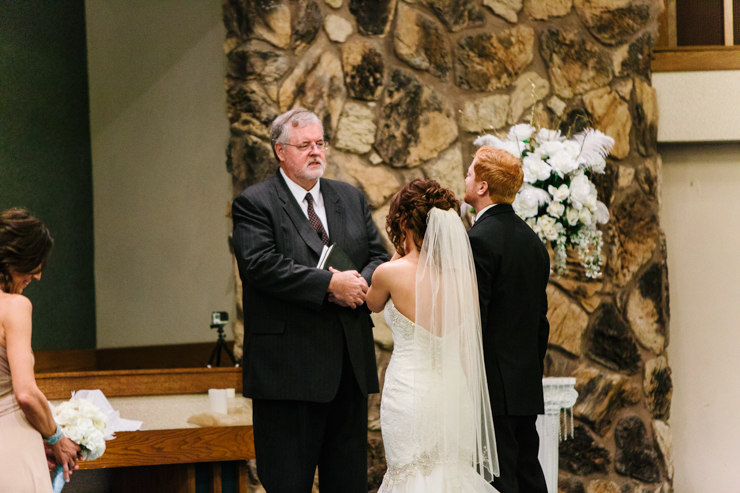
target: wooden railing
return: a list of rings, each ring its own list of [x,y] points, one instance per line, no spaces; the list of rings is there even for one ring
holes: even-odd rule
[[[80,469],[112,469],[111,482],[112,491],[195,493],[195,463],[210,463],[210,491],[221,492],[221,462],[237,460],[238,474],[238,491],[246,493],[248,479],[246,460],[255,458],[252,426],[217,427],[146,430],[117,433],[115,439],[106,443],[106,452],[101,458],[90,462],[79,462]],[[40,373],[36,375],[37,384],[48,399],[68,399],[73,391],[85,389],[100,389],[108,398],[138,396],[157,396],[179,394],[206,394],[209,388],[233,388],[240,394],[242,387],[242,368],[228,367],[224,368],[195,368],[66,372],[56,373]]]

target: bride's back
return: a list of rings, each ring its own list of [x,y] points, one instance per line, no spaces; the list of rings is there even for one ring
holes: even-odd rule
[[[405,317],[416,324],[417,269],[428,221],[428,215],[431,210],[451,211],[454,216],[460,205],[453,192],[440,186],[438,182],[431,180],[416,179],[409,183],[391,199],[388,215],[386,219],[386,229],[389,239],[397,250],[391,261],[381,265],[376,269],[366,299],[369,308],[375,312],[380,312],[384,308],[389,296],[393,301],[395,308]],[[465,235],[461,222],[462,235]],[[402,257],[399,252],[405,252]]]
[[[389,278],[393,280],[390,286],[390,295],[397,310],[403,315],[411,321],[415,323],[416,295],[416,274],[419,258],[418,251],[414,250],[405,256],[387,264]]]

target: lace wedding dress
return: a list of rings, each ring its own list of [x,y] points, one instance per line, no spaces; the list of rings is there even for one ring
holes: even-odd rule
[[[386,373],[380,408],[382,433],[388,469],[378,493],[497,493],[489,483],[498,472],[494,435],[483,362],[477,289],[469,244],[462,223],[455,212],[432,209],[429,214],[427,231],[420,256],[416,287],[416,324],[401,314],[390,298],[385,307],[385,319],[393,334],[394,350]]]

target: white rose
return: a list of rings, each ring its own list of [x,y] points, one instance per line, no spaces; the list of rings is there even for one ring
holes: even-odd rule
[[[548,191],[552,196],[553,200],[562,202],[566,200],[569,196],[570,192],[569,188],[567,184],[563,184],[557,188],[551,185],[548,186]]]
[[[536,219],[533,217],[529,217],[525,222],[531,227],[534,232],[539,234],[541,230],[537,223]]]
[[[564,151],[564,144],[559,141],[545,141],[538,147],[537,152],[543,157],[553,156],[563,151]]]
[[[521,217],[526,219],[537,215],[539,207],[539,205],[536,197],[524,191],[520,191],[516,196],[512,206],[517,214]]]
[[[78,428],[84,437],[89,436],[92,432],[96,430],[93,424],[92,420],[86,417],[83,417],[78,420],[78,425],[77,423]]]
[[[577,224],[579,217],[579,211],[576,209],[572,207],[568,207],[565,216],[565,218],[570,226],[573,226]]]
[[[528,183],[533,183],[546,180],[550,177],[551,169],[549,165],[544,161],[533,155],[529,155],[522,159],[522,167],[524,175],[524,181]]]
[[[577,169],[578,165],[572,156],[566,151],[560,151],[549,157],[548,162],[554,171],[561,177]]]
[[[520,124],[512,126],[507,137],[512,140],[524,141],[530,139],[535,129],[528,124]]]
[[[579,214],[578,219],[584,224],[588,226],[592,225],[592,215],[588,207],[584,207],[580,210]]]
[[[555,226],[556,224],[555,219],[549,216],[542,216],[537,219],[537,224],[540,228],[542,233],[546,239],[552,241],[556,240],[558,236],[558,232]]]
[[[585,205],[592,208],[596,208],[597,192],[595,186],[583,173],[579,173],[571,179],[570,188],[570,199],[575,208],[580,209]]]
[[[566,207],[560,202],[552,201],[549,205],[547,209],[548,214],[554,217],[561,217]]]
[[[536,138],[538,142],[557,141],[561,139],[561,134],[560,130],[550,130],[545,128],[541,128],[538,133]]]
[[[64,428],[64,432],[66,436],[76,443],[80,443],[83,440],[84,436],[83,432],[76,426],[68,426]]]
[[[579,156],[581,152],[581,144],[573,140],[568,140],[564,142],[564,148],[569,155],[575,161]]]
[[[605,171],[606,163],[605,159],[603,157],[599,157],[597,161],[591,166],[591,169],[596,173],[602,174]]]

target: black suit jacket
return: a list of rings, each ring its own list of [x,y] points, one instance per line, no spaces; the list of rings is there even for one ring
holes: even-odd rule
[[[542,378],[549,331],[546,290],[550,269],[549,255],[541,240],[523,220],[516,215],[511,205],[500,204],[486,211],[468,231],[476,267],[482,322],[484,354],[492,411],[496,415],[531,415],[544,413]]]
[[[341,307],[327,301],[327,290],[332,274],[316,268],[323,245],[278,170],[274,176],[245,190],[234,200],[232,208],[234,249],[243,286],[244,328],[243,379],[245,396],[257,399],[285,399],[328,403],[336,393],[342,373],[342,361],[345,343],[359,388],[366,394],[379,392],[371,319],[365,306],[354,309]],[[388,258],[363,194],[348,184],[321,178],[321,186],[331,243],[338,244],[354,262],[369,285],[375,268]]]

